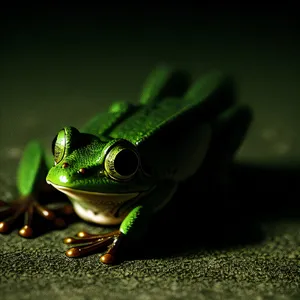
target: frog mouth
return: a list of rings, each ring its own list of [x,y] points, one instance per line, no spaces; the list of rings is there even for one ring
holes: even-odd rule
[[[100,199],[97,199],[103,201],[110,200],[114,200],[126,201],[135,197],[139,194],[138,192],[132,193],[106,193],[94,192],[76,189],[58,185],[53,183],[49,181],[46,182],[51,185],[56,189],[67,195],[72,194],[72,196],[80,195],[85,196],[85,195],[89,197],[95,197],[95,196]]]
[[[85,219],[87,221],[91,221],[95,223],[102,224],[112,225],[120,223],[124,216],[118,216],[119,208],[128,202],[129,203],[136,201],[139,197],[140,193],[107,193],[93,192],[75,189],[54,184],[48,180],[47,183],[51,185],[56,189],[65,194],[73,203],[75,211],[79,214],[81,218]]]

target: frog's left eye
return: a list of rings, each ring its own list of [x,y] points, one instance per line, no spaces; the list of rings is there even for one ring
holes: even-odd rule
[[[117,145],[110,150],[106,156],[104,163],[105,170],[111,178],[121,181],[126,180],[130,180],[134,176],[137,171],[139,167],[140,163],[139,155],[135,149],[121,145]]]
[[[63,159],[65,153],[66,145],[66,135],[64,130],[62,128],[53,140],[52,145],[52,152],[54,157],[54,161],[56,165],[57,164]]]

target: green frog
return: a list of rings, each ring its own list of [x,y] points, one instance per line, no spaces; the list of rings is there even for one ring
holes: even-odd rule
[[[195,80],[185,71],[174,69],[168,66],[159,66],[152,71],[146,80],[138,103],[119,102],[113,103],[107,111],[98,114],[79,130],[70,126],[62,128],[55,137],[52,144],[52,155],[47,156],[38,141],[28,142],[18,168],[17,185],[20,197],[11,203],[0,202],[6,206],[0,225],[0,233],[7,233],[20,216],[25,216],[24,226],[18,231],[21,236],[27,238],[35,236],[32,221],[36,213],[58,225],[63,224],[63,219],[57,216],[56,212],[40,204],[40,191],[44,189],[45,183],[67,196],[76,214],[83,220],[104,226],[116,225],[118,229],[104,234],[93,234],[81,231],[75,237],[67,237],[63,242],[74,246],[65,252],[68,257],[79,257],[97,251],[101,252],[100,261],[105,264],[115,263],[122,244],[126,241],[138,242],[145,233],[152,216],[166,205],[174,196],[179,185],[195,175],[207,160],[213,160],[215,164],[225,164],[231,161],[244,138],[252,119],[251,109],[245,105],[237,104],[232,79],[218,71],[212,71]],[[63,209],[65,214],[70,213],[70,205]],[[212,144],[216,155],[210,155]]]

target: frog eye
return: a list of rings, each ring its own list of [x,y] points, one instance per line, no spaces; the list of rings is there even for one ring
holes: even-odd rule
[[[63,159],[65,153],[66,145],[66,135],[64,130],[62,128],[53,140],[52,145],[52,153],[54,157],[54,161],[56,165],[57,164]]]
[[[111,149],[108,153],[105,158],[104,165],[106,171],[111,178],[119,181],[126,180],[130,180],[134,176],[138,169],[140,164],[140,161],[138,153],[135,150],[128,147],[124,147],[123,145],[117,145]]]

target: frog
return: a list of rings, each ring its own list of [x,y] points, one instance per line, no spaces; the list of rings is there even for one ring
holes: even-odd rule
[[[138,102],[119,101],[113,102],[107,111],[98,113],[79,130],[71,126],[67,126],[59,130],[52,142],[52,154],[47,155],[39,141],[33,140],[28,143],[24,150],[17,173],[17,187],[19,194],[17,199],[9,203],[2,201],[0,203],[6,209],[1,212],[0,233],[9,233],[18,219],[24,216],[24,225],[18,232],[21,237],[28,238],[35,237],[32,222],[36,214],[59,226],[64,224],[64,217],[74,211],[84,221],[104,227],[117,226],[106,233],[95,234],[82,231],[71,237],[66,237],[63,242],[71,247],[66,251],[66,255],[71,258],[85,256],[95,252],[100,252],[100,262],[109,265],[116,263],[121,255],[123,243],[137,243],[146,233],[152,217],[172,200],[179,186],[197,173],[208,160],[215,165],[225,166],[233,160],[245,137],[252,120],[253,113],[250,106],[237,102],[234,78],[218,70],[212,70],[194,79],[188,71],[165,65],[159,65],[146,77]],[[40,193],[47,186],[66,196],[69,203],[61,209],[63,217],[59,217],[57,212],[41,204]]]

